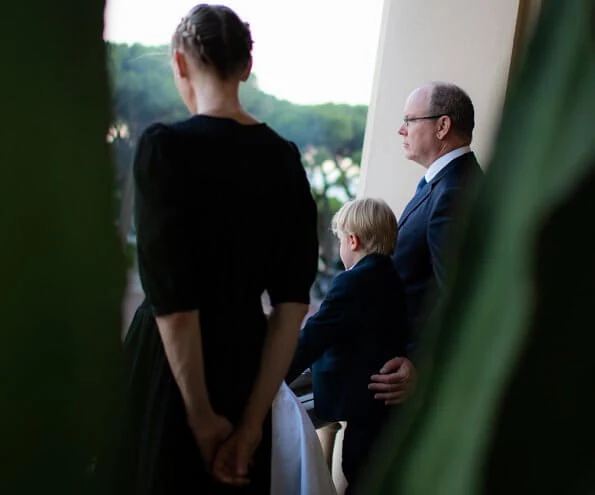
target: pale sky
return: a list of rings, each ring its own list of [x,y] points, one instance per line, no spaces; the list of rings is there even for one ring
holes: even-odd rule
[[[383,0],[222,0],[214,3],[222,3],[234,9],[242,19],[250,24],[254,41],[253,56],[253,72],[257,75],[261,89],[278,97],[302,104],[329,102],[369,104],[379,35]],[[152,44],[166,44],[182,16],[199,1],[195,0],[107,0],[105,39],[117,42]]]

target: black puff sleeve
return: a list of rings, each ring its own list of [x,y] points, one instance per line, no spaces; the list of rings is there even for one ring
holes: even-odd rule
[[[189,217],[188,194],[186,190],[183,163],[176,155],[177,149],[173,132],[164,125],[156,124],[147,129],[139,140],[134,163],[135,193],[135,214],[139,270],[144,291],[156,315],[199,309],[199,292],[196,285],[198,267],[197,262],[200,255],[197,229],[188,229],[192,222]]]
[[[317,210],[315,202],[311,194],[310,187],[304,168],[301,163],[300,154],[296,146],[290,142],[287,149],[286,159],[287,173],[287,182],[283,188],[279,207],[282,213],[276,245],[273,254],[273,269],[270,274],[267,290],[271,301],[272,306],[284,302],[292,302],[309,303],[309,291],[317,273],[318,259]]]

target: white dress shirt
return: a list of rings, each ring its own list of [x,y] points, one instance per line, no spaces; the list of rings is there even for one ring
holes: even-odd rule
[[[453,160],[471,151],[469,146],[464,146],[451,151],[440,157],[431,164],[428,168],[425,174],[425,179],[428,184],[432,179]]]

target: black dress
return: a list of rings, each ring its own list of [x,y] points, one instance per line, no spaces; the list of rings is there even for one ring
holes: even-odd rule
[[[134,164],[139,271],[146,299],[136,312],[125,341],[125,352],[129,366],[129,390],[119,460],[119,492],[130,494],[154,494],[269,493],[271,433],[270,413],[263,432],[263,441],[256,453],[249,486],[241,489],[225,486],[214,481],[205,470],[188,424],[181,396],[166,359],[154,316],[199,309],[207,387],[214,410],[235,423],[241,416],[257,374],[266,330],[266,320],[261,303],[262,291],[267,291],[273,305],[283,302],[307,302],[317,266],[316,210],[297,148],[280,137],[265,124],[242,125],[232,119],[199,116],[171,125],[156,124],[147,129],[140,139]]]

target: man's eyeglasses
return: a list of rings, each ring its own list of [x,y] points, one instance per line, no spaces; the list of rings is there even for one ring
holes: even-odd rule
[[[409,123],[421,120],[428,120],[437,119],[445,115],[441,114],[439,115],[424,116],[418,117],[404,117],[403,120],[403,125],[407,128],[409,127]]]

